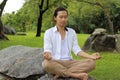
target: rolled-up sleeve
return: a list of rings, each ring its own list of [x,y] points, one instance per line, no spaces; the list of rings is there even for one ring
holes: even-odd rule
[[[75,31],[73,31],[73,40],[72,44],[73,42],[72,50],[76,56],[78,53],[78,52],[82,51],[79,45],[78,44],[77,36],[76,35]]]
[[[47,30],[44,35],[44,52],[48,52],[52,53],[52,44],[50,36],[50,32],[51,31]]]

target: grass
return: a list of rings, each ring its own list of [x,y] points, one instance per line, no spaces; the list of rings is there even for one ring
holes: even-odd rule
[[[24,35],[25,36],[21,35],[8,35],[9,41],[0,41],[0,49],[2,49],[10,46],[21,45],[33,47],[42,47],[43,45],[43,34],[42,32],[41,37],[36,37],[34,32],[29,32],[29,34],[28,32],[26,36]]]
[[[92,76],[96,78],[96,80],[120,80],[120,53],[105,52],[101,52],[102,59],[96,61],[96,69],[89,73]],[[7,41],[0,41],[0,50],[7,47],[15,45],[23,45],[33,47],[41,47],[39,48],[43,47],[43,36],[44,36],[43,32],[41,37],[35,37],[35,33],[33,32],[28,32],[26,36],[14,35],[14,36],[12,35],[8,35],[8,38],[11,40]],[[81,47],[83,46],[85,41],[89,35],[87,34],[77,34],[78,40],[78,42]],[[77,57],[73,55],[74,58],[77,59],[81,59]],[[91,55],[91,52],[87,52],[90,53]]]
[[[103,52],[101,53],[102,59],[98,60],[97,63],[96,69],[92,72],[90,74],[96,77],[97,80],[120,80],[120,73],[119,75],[120,69],[119,70],[120,66],[120,63],[119,65],[120,58],[120,54],[116,53],[111,53]]]

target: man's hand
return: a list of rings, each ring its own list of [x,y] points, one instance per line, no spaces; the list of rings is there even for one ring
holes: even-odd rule
[[[44,56],[45,59],[50,60],[52,59],[51,54],[49,52],[45,52],[43,56]]]
[[[96,60],[101,58],[100,54],[99,53],[95,53],[91,55],[92,59]]]

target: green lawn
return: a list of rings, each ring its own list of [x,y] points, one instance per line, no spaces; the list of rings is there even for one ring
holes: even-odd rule
[[[8,35],[9,41],[0,41],[0,49],[2,49],[6,47],[17,45],[22,45],[34,47],[42,47],[43,45],[43,34],[41,34],[41,37],[37,37],[34,35],[37,35],[33,32],[29,32],[29,34],[28,32],[26,36],[24,35]]]
[[[96,61],[96,69],[89,73],[92,76],[96,78],[96,80],[120,80],[120,61],[119,63],[120,59],[120,53],[105,52],[101,52],[102,59]],[[28,32],[26,36],[14,35],[15,36],[9,35],[8,34],[8,38],[11,40],[7,41],[0,41],[0,50],[7,47],[14,45],[22,45],[34,47],[41,47],[39,48],[43,47],[43,34],[44,36],[43,32],[41,37],[35,37],[35,33],[33,32]],[[78,38],[78,42],[81,47],[82,47],[85,41],[89,35],[87,34],[77,34]],[[76,59],[81,59],[79,58],[74,56],[74,55],[72,56]],[[87,52],[90,53],[92,52]]]

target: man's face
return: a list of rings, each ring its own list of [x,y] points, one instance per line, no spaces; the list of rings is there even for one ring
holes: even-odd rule
[[[66,11],[59,11],[56,17],[54,17],[55,22],[56,20],[56,25],[60,26],[61,27],[65,27],[66,24],[68,19],[68,15]]]

